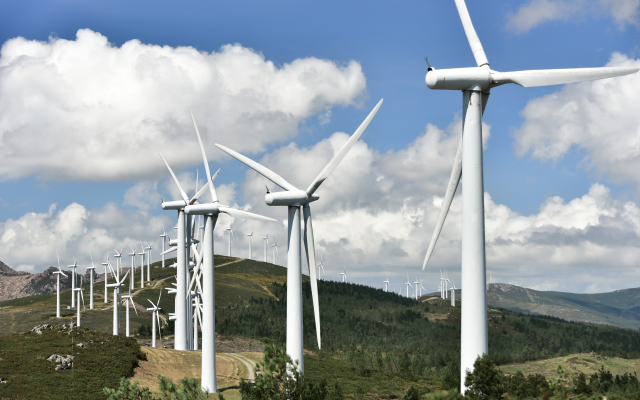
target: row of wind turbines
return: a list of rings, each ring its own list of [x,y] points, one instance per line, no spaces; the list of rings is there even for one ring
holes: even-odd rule
[[[488,353],[483,168],[482,135],[482,118],[492,88],[511,83],[529,87],[563,84],[620,76],[637,72],[639,68],[600,68],[499,72],[492,69],[473,26],[464,0],[454,0],[477,66],[469,68],[435,70],[429,62],[425,82],[430,89],[461,91],[463,101],[462,116],[463,122],[462,135],[439,216],[423,265],[423,271],[433,252],[458,185],[463,174],[462,219],[462,286],[465,292],[465,301],[461,317],[461,392],[465,392],[464,379],[478,356]],[[180,192],[181,200],[162,201],[162,209],[177,213],[177,237],[169,251],[177,251],[175,289],[168,290],[175,295],[175,314],[169,317],[175,320],[175,350],[190,350],[197,346],[193,321],[199,321],[202,333],[202,388],[207,392],[217,392],[215,356],[214,229],[220,213],[236,218],[273,222],[274,219],[220,205],[213,183],[221,170],[212,175],[199,131],[192,113],[191,115],[207,177],[207,183],[189,199],[166,160],[161,157]],[[241,162],[283,190],[276,192],[266,191],[265,202],[268,206],[286,207],[287,228],[287,306],[286,351],[300,371],[304,373],[302,311],[302,246],[309,271],[318,347],[322,348],[317,283],[318,275],[310,204],[321,199],[314,193],[332,173],[363,133],[381,106],[381,99],[361,125],[305,190],[295,187],[278,174],[253,160],[221,144],[214,144],[223,152]],[[451,299],[455,301],[455,286],[443,274],[440,285],[441,295],[445,299],[451,289]],[[201,221],[202,233],[200,241],[194,237],[195,216]],[[198,199],[208,190],[211,198],[209,202],[199,204]],[[231,239],[234,233],[229,229],[228,255],[231,255]],[[113,287],[118,294],[123,281],[117,280]],[[159,307],[153,303],[152,310],[157,319]],[[424,288],[415,282],[417,293]],[[407,275],[407,295],[411,284]],[[252,232],[249,252],[252,257]],[[346,268],[341,275],[346,283]]]

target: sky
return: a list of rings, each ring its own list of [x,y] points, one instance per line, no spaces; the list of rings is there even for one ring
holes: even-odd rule
[[[179,199],[179,193],[157,153],[164,155],[188,193],[203,183],[204,170],[189,110],[197,121],[212,170],[223,169],[215,182],[221,203],[278,219],[272,224],[220,217],[215,233],[215,252],[227,254],[226,227],[233,226],[232,256],[248,257],[249,238],[245,235],[253,231],[254,259],[263,260],[263,236],[278,244],[277,263],[286,266],[286,211],[264,205],[265,185],[276,191],[277,187],[214,147],[221,143],[269,167],[297,187],[306,188],[381,98],[384,104],[351,152],[316,193],[321,199],[313,204],[316,254],[322,257],[326,279],[339,280],[345,268],[349,281],[379,287],[388,276],[391,290],[400,290],[407,279],[421,279],[427,291],[436,291],[441,269],[459,286],[461,218],[459,189],[429,265],[421,272],[422,262],[435,225],[461,132],[461,93],[427,89],[425,55],[436,69],[476,66],[453,0],[392,2],[282,1],[192,2],[54,1],[15,2],[0,0],[0,32],[0,260],[17,269],[36,273],[56,264],[56,250],[65,266],[77,259],[82,269],[119,249],[154,242],[153,259],[158,261],[162,228],[175,238],[176,212],[162,211],[159,200]],[[536,289],[590,293],[640,287],[640,73],[624,77],[569,85],[532,88],[507,85],[492,89],[483,124],[487,272],[498,282],[513,282]],[[640,65],[640,0],[467,0],[468,9],[493,70],[506,71],[533,69]]]

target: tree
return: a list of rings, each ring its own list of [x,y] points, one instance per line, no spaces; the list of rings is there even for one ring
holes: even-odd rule
[[[473,372],[467,372],[465,380],[465,385],[467,389],[465,396],[472,400],[501,399],[502,395],[507,392],[504,381],[504,376],[493,363],[488,355],[483,354],[482,357],[478,357],[474,363],[474,368]]]

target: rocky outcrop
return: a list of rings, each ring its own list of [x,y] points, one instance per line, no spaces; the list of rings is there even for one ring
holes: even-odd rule
[[[56,267],[50,267],[41,273],[33,274],[21,271],[16,271],[0,261],[0,301],[9,300],[39,294],[52,294],[56,292],[56,276],[52,273],[58,270]],[[68,277],[61,276],[60,285],[62,290],[67,289],[71,287],[71,283]]]

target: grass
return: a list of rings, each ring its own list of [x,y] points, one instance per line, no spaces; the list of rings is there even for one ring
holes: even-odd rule
[[[104,398],[102,391],[105,386],[116,387],[121,376],[131,376],[135,367],[144,355],[135,339],[120,336],[116,337],[82,327],[73,330],[72,334],[68,334],[69,329],[61,330],[59,325],[53,330],[43,330],[41,335],[27,332],[0,337],[0,375],[8,382],[1,387],[1,398],[93,399]],[[46,360],[51,354],[74,355],[73,368],[69,370],[55,371],[56,364]],[[83,347],[77,347],[77,343],[83,343]]]
[[[499,367],[503,373],[512,374],[520,370],[524,375],[535,374],[541,374],[549,379],[557,379],[557,368],[559,364],[566,373],[584,373],[588,375],[598,371],[602,367],[614,374],[634,373],[640,370],[640,360],[636,359],[625,359],[614,357],[605,357],[595,353],[585,353],[583,354],[576,354],[544,360],[534,361],[523,363],[504,365]]]

